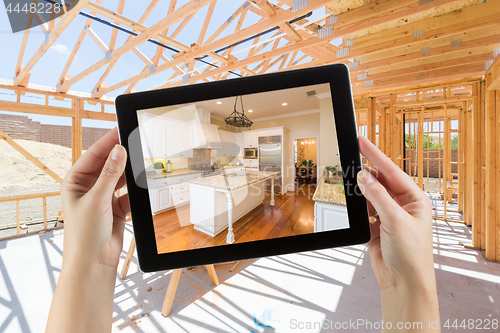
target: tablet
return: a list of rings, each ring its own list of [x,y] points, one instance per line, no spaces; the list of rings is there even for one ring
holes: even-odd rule
[[[121,143],[129,153],[125,171],[139,264],[142,271],[147,272],[201,265],[364,243],[370,238],[367,204],[357,185],[356,175],[362,168],[357,138],[356,123],[348,67],[343,64],[326,66],[209,82],[121,95],[116,98],[116,111]]]

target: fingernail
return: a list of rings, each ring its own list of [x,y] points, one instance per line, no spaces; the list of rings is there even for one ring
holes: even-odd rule
[[[366,170],[363,169],[357,174],[357,178],[358,184],[365,186],[366,186],[374,182],[375,179],[371,173]]]
[[[115,161],[121,161],[124,155],[123,152],[123,150],[120,145],[116,144],[111,153],[111,159]]]

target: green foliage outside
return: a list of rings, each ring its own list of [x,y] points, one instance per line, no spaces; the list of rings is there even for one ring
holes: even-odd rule
[[[423,145],[424,149],[428,149],[432,150],[443,149],[443,138],[441,138],[441,143],[440,145],[438,137],[428,135],[424,133],[423,138]],[[453,134],[451,137],[451,149],[458,149],[458,134]],[[411,149],[417,149],[417,137],[412,135],[411,145]],[[410,148],[409,135],[405,133],[405,148],[408,149]]]

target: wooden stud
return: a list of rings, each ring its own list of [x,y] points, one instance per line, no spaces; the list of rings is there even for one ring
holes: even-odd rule
[[[42,198],[43,202],[43,215],[44,229],[46,232],[47,228],[47,202],[46,197],[44,197]]]
[[[236,267],[240,264],[240,261],[236,261],[231,267],[229,270],[231,272],[235,271]]]
[[[480,196],[479,207],[478,212],[480,212],[480,218],[479,220],[481,225],[480,229],[481,233],[480,235],[481,239],[481,250],[485,250],[486,246],[486,179],[486,175],[485,171],[486,167],[486,146],[485,125],[486,121],[485,114],[485,96],[486,88],[485,83],[483,80],[481,83],[481,99],[479,123],[479,129],[480,139],[479,143],[480,151],[480,184],[478,190]]]
[[[370,97],[368,102],[367,121],[368,119],[367,128],[367,138],[374,144],[376,144],[375,130],[376,120],[376,106],[375,99],[371,97]]]
[[[444,107],[444,124],[443,122],[444,127],[443,150],[443,180],[444,202],[444,220],[447,221],[447,212],[448,194],[449,196],[448,187],[448,178],[449,156],[448,152],[450,148],[448,144],[449,140],[448,139],[449,135],[448,130],[448,125],[449,123],[447,115],[447,105],[445,102]]]
[[[484,191],[486,195],[486,210],[485,214],[486,228],[486,240],[485,249],[486,259],[490,261],[496,260],[497,248],[499,244],[499,235],[497,231],[496,214],[496,186],[496,156],[497,152],[496,141],[497,141],[496,137],[498,134],[496,131],[496,91],[486,91],[485,96],[485,131],[486,142],[485,173],[485,187]]]
[[[169,316],[174,299],[177,287],[182,273],[182,269],[174,269],[171,274],[171,275],[165,298],[163,304],[162,311],[162,315],[166,317]]]
[[[120,275],[119,274],[120,279],[124,280],[126,278],[133,256],[136,246],[135,240],[135,236],[132,236],[131,242],[125,259],[124,262]]]
[[[419,186],[423,191],[423,152],[424,148],[423,143],[423,139],[424,135],[423,130],[423,115],[425,107],[424,109],[423,105],[421,110],[418,114],[418,141],[417,139],[418,145],[417,149],[418,159],[418,182]]]
[[[74,164],[80,157],[82,153],[82,123],[80,115],[80,112],[84,104],[79,100],[75,100],[73,103],[74,112],[74,116],[72,119],[72,164]]]
[[[118,31],[118,29],[113,29],[112,31],[108,49],[112,51],[114,50],[115,45],[117,37]],[[119,2],[117,8],[116,13],[121,15],[123,12],[124,7],[125,3],[125,0],[119,0]],[[115,21],[115,24],[119,25],[120,23]]]
[[[216,286],[220,285],[219,284],[219,281],[213,264],[209,264],[211,265],[206,265],[204,266],[206,269],[209,275],[211,282]]]
[[[16,234],[19,235],[20,235],[20,213],[19,200],[16,200]]]
[[[500,259],[500,183],[500,135],[500,90],[497,90],[496,93],[496,147],[496,183],[495,181],[496,187],[495,193],[496,199],[496,229],[495,233],[496,237],[495,254],[495,260],[498,262]]]
[[[52,31],[49,35],[49,38],[45,40],[35,52],[31,58],[26,64],[25,66],[15,78],[14,85],[19,85],[25,78],[37,62],[45,53],[52,45],[64,30],[72,21],[90,0],[79,0],[72,9],[72,10],[60,18]]]

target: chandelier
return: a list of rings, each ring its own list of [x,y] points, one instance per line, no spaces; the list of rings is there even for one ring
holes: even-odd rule
[[[237,96],[235,100],[234,109],[230,116],[226,117],[224,120],[228,128],[230,126],[237,128],[240,128],[245,127],[250,128],[253,124],[253,122],[245,116],[244,111],[243,105],[242,96]],[[240,98],[242,111],[240,112],[237,111],[237,104],[238,98]]]

